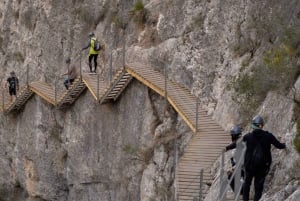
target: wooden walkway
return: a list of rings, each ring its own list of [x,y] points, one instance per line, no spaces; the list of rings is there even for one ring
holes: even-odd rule
[[[210,175],[210,169],[212,165],[220,155],[225,146],[231,142],[230,135],[223,130],[207,113],[202,107],[199,107],[198,112],[197,130],[196,127],[196,98],[190,92],[190,91],[169,80],[166,82],[163,75],[147,66],[139,64],[129,64],[126,70],[135,78],[162,96],[166,96],[165,89],[167,89],[167,98],[169,102],[180,115],[183,119],[195,133],[185,150],[183,155],[180,159],[177,170],[178,194],[179,201],[192,201],[194,198],[199,196],[200,182],[200,172],[202,168],[204,171],[204,183],[208,184],[211,183],[214,175]],[[165,82],[167,86],[165,87]]]
[[[137,63],[128,64],[124,69],[118,70],[111,83],[106,83],[98,74],[83,74],[81,79],[79,78],[75,80],[68,90],[60,93],[56,92],[55,87],[52,87],[46,83],[39,81],[30,83],[28,87],[17,97],[16,101],[8,104],[8,102],[3,95],[4,104],[1,110],[7,113],[13,110],[21,108],[34,92],[49,103],[60,108],[72,105],[85,89],[89,90],[95,100],[100,103],[104,103],[108,101],[115,101],[121,94],[129,83],[134,78],[164,97],[166,96],[168,101],[195,134],[194,135],[185,149],[183,156],[180,159],[177,169],[178,195],[179,201],[191,201],[199,195],[200,177],[200,170],[204,169],[204,183],[208,184],[212,182],[213,175],[209,172],[211,166],[221,154],[221,150],[230,142],[230,137],[207,113],[203,108],[199,106],[198,113],[198,118],[196,118],[196,98],[191,94],[189,90],[169,80],[165,80],[165,77],[159,72],[152,69],[151,67]]]

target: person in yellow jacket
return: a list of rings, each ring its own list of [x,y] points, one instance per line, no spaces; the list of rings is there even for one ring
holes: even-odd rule
[[[88,48],[89,48],[89,59],[88,57],[90,72],[92,73],[96,73],[97,67],[97,60],[99,52],[100,51],[96,51],[94,50],[94,46],[96,39],[95,34],[92,32],[90,32],[89,35],[89,41],[87,45],[88,46],[83,47],[82,50],[84,50]],[[92,68],[92,60],[94,60],[94,71]]]

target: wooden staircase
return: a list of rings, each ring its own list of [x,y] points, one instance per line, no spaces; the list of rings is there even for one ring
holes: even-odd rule
[[[5,96],[3,92],[1,95],[0,100],[2,100],[2,106],[1,108],[3,113],[7,114],[13,111],[21,109],[21,108],[33,94],[33,92],[28,88],[30,87],[26,86],[22,88],[17,92],[17,95],[15,101],[11,102],[10,101],[9,95]]]
[[[110,86],[104,91],[106,91],[100,100],[100,104],[104,103],[111,100],[115,101],[120,95],[130,82],[132,80],[132,76],[124,69],[117,71]]]
[[[86,86],[82,79],[78,78],[76,79],[75,79],[73,83],[70,85],[68,90],[67,90],[62,94],[58,100],[56,106],[57,104],[58,108],[61,108],[72,105],[74,102],[86,88]]]
[[[135,78],[164,97],[167,95],[167,100],[179,114],[195,134],[185,149],[184,153],[179,162],[177,170],[178,178],[177,177],[178,185],[178,195],[179,201],[192,201],[195,197],[199,196],[200,184],[200,172],[202,168],[204,171],[204,183],[208,184],[212,183],[213,176],[210,172],[210,168],[221,153],[223,148],[231,141],[229,134],[224,131],[203,108],[199,107],[198,112],[198,118],[196,118],[196,106],[197,102],[195,97],[185,88],[169,80],[165,80],[165,77],[160,73],[145,65],[134,63],[136,64],[128,64],[127,71]],[[167,94],[165,91],[167,88]]]
[[[194,197],[199,196],[200,176],[200,172],[202,168],[204,171],[203,183],[209,186],[212,182],[214,175],[212,175],[210,169],[212,165],[220,155],[225,146],[228,145],[231,139],[229,134],[224,132],[224,131],[219,125],[214,122],[210,116],[205,113],[204,109],[199,112],[201,115],[198,124],[198,131],[192,138],[185,150],[183,155],[180,160],[178,168],[178,182],[179,186],[178,195],[180,201],[193,201]]]
[[[49,85],[48,84],[41,81],[37,81],[35,82],[31,82],[29,86],[31,90],[45,100],[49,103],[53,105],[56,105],[56,98],[57,96],[54,88],[53,88]]]

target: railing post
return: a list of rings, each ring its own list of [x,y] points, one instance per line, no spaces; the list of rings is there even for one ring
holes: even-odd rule
[[[199,116],[198,118],[199,104],[199,99],[197,96],[196,101],[196,120],[195,125],[196,129],[195,127],[195,133],[199,132],[198,131],[198,120]]]
[[[123,67],[123,70],[125,70],[125,46],[126,42],[125,35],[125,28],[124,26],[123,33],[123,59],[122,63]]]
[[[80,51],[80,80],[82,80],[82,51]]]
[[[203,185],[203,173],[204,173],[203,169],[201,169],[200,174],[200,184],[199,188],[200,186],[199,197],[199,201],[202,201]]]
[[[113,82],[112,81],[112,52],[111,50],[110,57],[110,65],[109,78],[109,83]]]
[[[58,80],[57,82],[58,79],[56,79],[55,84],[55,107],[57,104],[57,84]]]
[[[167,69],[166,64],[164,69],[165,73],[164,71],[165,77],[165,93],[166,105],[167,103]]]
[[[4,95],[5,91],[4,93],[5,90],[2,90],[2,108],[4,112],[5,108],[5,100]]]
[[[29,85],[29,68],[27,64],[26,77],[26,84],[28,88]]]
[[[99,101],[99,84],[100,80],[99,82],[100,76],[101,75],[97,74],[97,101]]]
[[[174,195],[175,201],[178,201],[177,183],[177,178],[178,178],[177,174],[178,154],[177,143],[178,135],[177,137],[177,132],[175,132],[174,148],[174,169],[175,167],[174,175],[175,173],[174,180],[174,184],[175,182],[174,188],[174,192],[175,190]]]
[[[225,182],[223,181],[224,179],[224,160],[225,150],[222,151],[221,159],[220,174],[220,186],[219,199],[217,200],[221,201],[225,201],[225,197],[223,197],[223,192],[224,192],[226,185],[225,187]]]

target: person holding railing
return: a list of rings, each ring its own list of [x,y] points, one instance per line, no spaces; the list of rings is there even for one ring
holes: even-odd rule
[[[89,34],[89,38],[88,42],[86,46],[82,48],[82,51],[89,48],[89,55],[88,59],[90,71],[90,73],[96,73],[97,67],[97,60],[100,49],[96,49],[95,47],[96,45],[96,41],[98,44],[98,41],[93,32],[90,32]],[[94,60],[94,71],[92,68],[92,60]]]
[[[231,168],[227,171],[228,179],[229,180],[231,178],[235,168],[236,163],[235,158],[237,143],[240,138],[242,135],[242,130],[241,126],[237,125],[234,125],[230,131],[231,139],[232,139],[232,143],[226,146],[225,149],[227,151],[232,150],[232,154],[230,159],[231,163]],[[230,183],[230,185],[233,191],[235,191],[234,188],[234,177]],[[242,178],[244,176],[244,172],[242,170],[241,174]],[[241,193],[242,195],[242,190]]]
[[[8,90],[9,88],[10,99],[11,103],[13,100],[14,102],[16,98],[17,92],[19,89],[19,81],[14,71],[11,71],[9,76],[5,85],[5,88],[7,88],[7,84],[9,85]]]
[[[71,60],[72,59],[68,58],[66,60],[67,67],[67,71],[63,74],[62,75],[62,76],[67,75],[68,75],[67,79],[65,79],[64,84],[64,85],[68,91],[70,85],[73,83],[77,76],[77,70],[75,65],[73,64],[71,64]]]
[[[271,145],[273,145],[279,149],[285,149],[286,147],[285,143],[279,142],[273,134],[267,131],[263,131],[264,121],[261,116],[255,116],[252,120],[252,125],[253,131],[247,134],[243,138],[243,140],[246,144],[246,150],[244,163],[245,171],[245,181],[243,187],[243,201],[249,201],[249,194],[252,181],[254,178],[254,189],[255,193],[254,197],[254,201],[259,201],[262,195],[265,179],[269,171],[272,162],[271,149]]]

